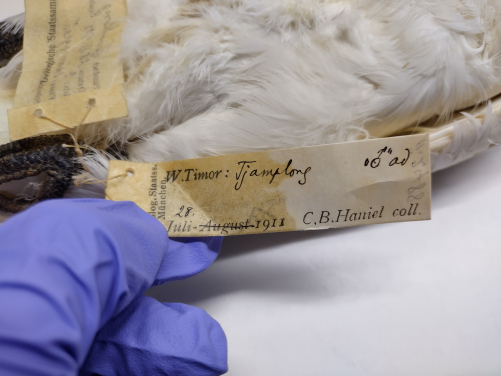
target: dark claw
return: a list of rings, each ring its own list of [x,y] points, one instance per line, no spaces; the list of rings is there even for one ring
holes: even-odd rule
[[[0,210],[15,213],[25,209],[30,206],[45,199],[58,198],[62,197],[72,183],[72,177],[77,174],[81,168],[80,164],[75,161],[77,155],[74,148],[62,146],[66,143],[73,145],[71,136],[66,135],[58,136],[44,136],[16,141],[6,145],[0,146],[0,184],[15,180],[23,179],[45,173],[47,177],[34,197],[30,199],[12,199],[0,194]]]

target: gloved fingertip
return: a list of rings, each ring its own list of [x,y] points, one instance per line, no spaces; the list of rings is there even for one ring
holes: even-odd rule
[[[143,296],[137,299],[120,314],[109,322],[98,334],[80,374],[85,375],[101,374],[106,375],[178,375],[197,376],[220,375],[227,372],[227,344],[226,337],[220,325],[203,310],[179,303],[163,304],[151,298]]]
[[[153,285],[161,284],[170,281],[184,279],[192,276],[201,272],[211,265],[217,257],[221,248],[223,237],[202,237],[198,238],[170,238],[168,250],[161,267],[158,272],[156,279]]]

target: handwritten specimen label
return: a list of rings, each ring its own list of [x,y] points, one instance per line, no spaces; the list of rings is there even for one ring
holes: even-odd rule
[[[127,200],[136,202],[140,207],[163,223],[171,237],[188,236],[233,235],[331,228],[390,222],[413,221],[430,219],[430,197],[431,186],[428,135],[416,135],[328,145],[270,151],[150,164],[145,164],[122,161],[111,161],[108,186],[106,191],[107,199],[120,201]]]
[[[126,12],[125,0],[25,0],[26,14],[23,48],[23,59],[22,74],[17,88],[13,109],[9,111],[10,137],[12,141],[35,135],[63,130],[59,123],[71,128],[84,124],[127,116],[128,112],[123,90],[123,67],[120,60],[120,43]]]

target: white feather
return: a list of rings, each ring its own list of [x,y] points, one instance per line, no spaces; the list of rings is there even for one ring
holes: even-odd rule
[[[106,185],[106,181],[108,173],[109,161],[116,158],[104,152],[88,146],[92,152],[83,156],[79,161],[87,169],[73,178],[75,183],[66,194],[65,197],[70,198],[90,197],[95,198],[103,198]],[[90,182],[92,184],[85,184],[86,181]]]
[[[464,117],[443,128],[442,130],[431,133],[430,138],[430,143],[432,167],[434,171],[437,171],[461,162],[474,156],[484,151],[490,147],[501,143],[501,100],[497,99],[494,105],[490,102],[485,108],[475,111],[474,115],[467,113],[462,113]]]
[[[8,62],[6,66],[0,68],[0,90],[15,90],[21,74],[23,57],[23,51],[20,51]],[[14,99],[14,95],[9,96],[9,101],[13,103]]]
[[[2,25],[0,25],[0,33],[4,33],[11,32],[15,34],[17,33],[24,28],[25,17],[24,13],[22,13],[8,18],[3,21]]]

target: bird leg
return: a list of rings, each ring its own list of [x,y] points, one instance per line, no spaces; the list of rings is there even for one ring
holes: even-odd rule
[[[76,160],[77,156],[74,147],[67,147],[66,143],[72,144],[72,139],[70,135],[59,135],[55,136],[42,136],[15,141],[9,144],[0,146],[0,184],[15,180],[19,180],[45,173],[47,177],[34,197],[27,199],[16,198],[12,199],[0,194],[0,210],[15,213],[25,209],[30,206],[45,199],[58,198],[62,197],[72,183],[72,177],[80,172],[81,166]]]

